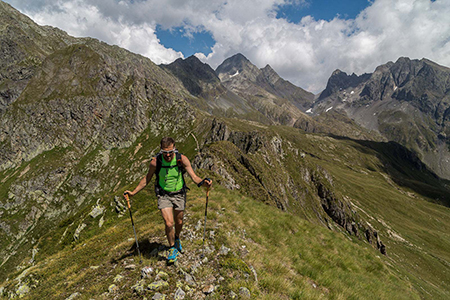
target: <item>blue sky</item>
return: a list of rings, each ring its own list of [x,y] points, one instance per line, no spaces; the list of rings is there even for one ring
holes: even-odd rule
[[[281,6],[276,9],[276,18],[282,18],[294,23],[298,23],[304,17],[309,15],[318,20],[324,20],[329,21],[337,17],[343,19],[354,19],[364,9],[371,4],[368,0],[310,0],[304,3],[294,4],[289,4]],[[215,43],[211,33],[205,30],[193,33],[187,33],[183,27],[178,27],[164,30],[161,26],[157,26],[156,35],[161,42],[165,47],[174,49],[183,53],[184,57],[188,57],[197,53],[202,53],[206,55],[210,54]]]
[[[177,59],[195,55],[214,69],[227,58],[237,53],[241,53],[260,69],[268,64],[283,78],[313,93],[319,93],[326,85],[328,79],[334,70],[339,69],[345,72],[359,74],[373,72],[376,67],[404,56],[413,59],[427,58],[445,66],[450,66],[450,0],[337,0],[331,1],[317,0],[35,0],[4,0],[39,24],[55,26],[76,37],[92,37],[146,56],[157,64],[172,62]]]
[[[306,3],[298,5],[285,5],[278,10],[277,17],[282,18],[286,18],[292,22],[297,23],[305,16],[309,15],[313,17],[317,20],[323,19],[328,21],[333,19],[338,16],[345,19],[353,19],[364,9],[371,4],[368,0],[311,0]]]
[[[197,53],[202,53],[205,55],[211,54],[211,48],[214,46],[215,42],[212,36],[209,32],[205,30],[198,32],[193,33],[189,33],[182,27],[177,27],[170,29],[164,29],[159,25],[156,30],[156,35],[162,44],[167,48],[171,48],[182,53],[184,57],[188,57]]]

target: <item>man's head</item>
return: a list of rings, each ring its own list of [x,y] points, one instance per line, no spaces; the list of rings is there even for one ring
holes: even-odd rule
[[[169,162],[173,159],[175,152],[175,141],[173,138],[169,137],[165,137],[161,140],[160,144],[161,152],[164,158],[167,162]]]

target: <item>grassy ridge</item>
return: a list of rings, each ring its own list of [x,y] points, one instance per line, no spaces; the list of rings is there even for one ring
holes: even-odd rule
[[[226,295],[244,285],[250,289],[253,298],[270,299],[287,297],[293,299],[371,299],[375,294],[377,299],[420,299],[418,293],[412,288],[410,283],[393,268],[386,257],[380,257],[374,249],[358,241],[350,241],[346,236],[312,224],[300,218],[223,188],[217,185],[211,192],[207,229],[216,231],[214,239],[208,238],[207,245],[217,248],[223,245],[231,249],[231,254],[219,258],[215,269],[212,255],[211,266],[203,265],[198,272],[197,278],[223,275],[226,279],[217,290],[213,299]],[[63,299],[79,291],[83,299],[118,296],[124,299],[140,299],[142,295],[134,293],[132,287],[139,279],[139,270],[130,271],[124,268],[123,262],[130,258],[138,265],[138,259],[136,251],[129,257],[134,244],[133,234],[128,214],[120,217],[109,207],[106,215],[107,222],[100,228],[94,224],[87,225],[89,229],[83,232],[79,242],[67,246],[60,252],[44,259],[29,269],[25,277],[30,283],[30,291],[23,299],[32,299],[46,295]],[[151,191],[147,189],[133,199],[134,218],[142,249],[145,264],[164,270],[171,277],[176,277],[177,268],[160,267],[158,259],[149,256],[151,240],[158,237],[164,240],[163,225]],[[198,188],[189,193],[186,227],[191,228],[203,218],[204,192]],[[185,239],[185,246],[187,253],[180,258],[181,269],[184,261],[189,260],[188,256],[196,256],[201,247],[201,238],[190,240]],[[114,294],[106,294],[115,277],[120,274],[126,278],[119,284],[120,289]],[[250,273],[249,265],[256,270],[258,281],[252,278],[244,280],[239,274]],[[169,280],[171,286],[163,290],[167,293],[173,292],[176,282]],[[17,283],[13,280],[6,285],[10,286]],[[146,297],[152,297],[151,292],[146,292]]]

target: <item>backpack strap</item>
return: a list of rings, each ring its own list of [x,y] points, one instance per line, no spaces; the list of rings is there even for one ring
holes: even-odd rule
[[[186,191],[191,189],[189,187],[188,188],[184,179],[184,175],[186,171],[183,165],[182,160],[182,154],[177,151],[176,150],[176,155],[177,165],[179,170],[182,174],[183,187],[183,191],[186,192],[188,192]]]
[[[159,186],[159,175],[162,165],[162,155],[163,154],[159,153],[155,156],[156,160],[156,168],[155,172],[156,178],[155,186]]]

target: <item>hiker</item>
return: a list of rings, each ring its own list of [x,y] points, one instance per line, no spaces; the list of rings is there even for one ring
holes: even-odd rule
[[[186,201],[186,187],[183,176],[184,170],[188,173],[193,181],[199,186],[203,186],[210,188],[212,184],[212,180],[208,178],[202,179],[195,174],[188,158],[177,151],[175,147],[175,140],[170,137],[166,137],[161,140],[160,144],[161,152],[151,160],[148,172],[133,191],[126,191],[123,193],[133,196],[143,189],[151,180],[154,174],[156,175],[155,192],[158,199],[158,209],[160,210],[165,223],[165,231],[170,248],[168,256],[168,262],[173,264],[177,259],[178,253],[182,251],[180,236],[183,224],[183,219]]]

